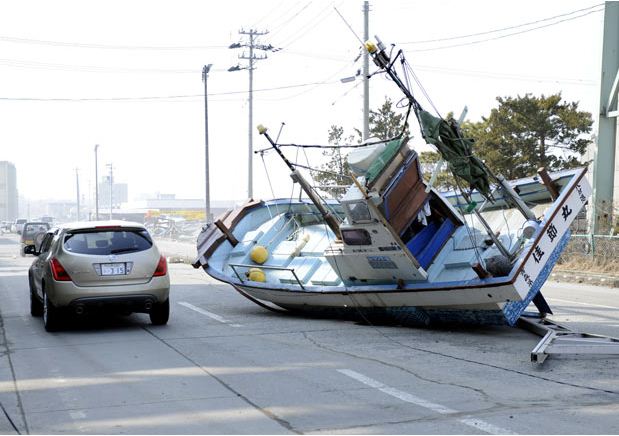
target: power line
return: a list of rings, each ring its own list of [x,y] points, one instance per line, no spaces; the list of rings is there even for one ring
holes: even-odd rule
[[[0,101],[28,101],[51,102],[78,102],[101,101],[138,101],[161,100],[170,100],[194,98],[203,98],[203,94],[185,94],[183,95],[149,96],[129,97],[73,98],[50,98],[28,97],[0,97]],[[273,87],[268,88],[254,89],[253,92],[267,92],[318,85],[326,85],[340,83],[339,80],[330,82],[314,82]],[[209,93],[209,96],[220,96],[244,94],[248,91],[227,91],[229,92]]]
[[[426,71],[452,75],[464,75],[480,77],[526,81],[533,82],[560,83],[588,86],[594,86],[598,83],[593,80],[587,80],[571,78],[554,78],[546,76],[535,76],[483,71],[458,69],[443,67],[437,67],[421,65],[415,65],[416,70]]]
[[[14,43],[51,46],[78,48],[97,49],[120,50],[194,50],[217,49],[228,48],[224,45],[208,45],[174,46],[156,46],[124,45],[73,42],[46,40],[7,36],[0,36],[0,41]]]
[[[596,84],[596,81],[569,78],[564,78],[554,79],[549,77],[508,74],[470,70],[466,70],[418,65],[416,69],[448,74],[466,75],[511,80],[536,81],[592,86]],[[22,101],[45,102],[79,102],[134,101],[180,100],[188,99],[203,98],[203,94],[177,94],[175,95],[153,96],[125,97],[63,98],[17,97],[0,97],[0,101]],[[322,81],[294,84],[274,87],[254,89],[253,92],[269,92],[308,87],[313,87],[310,90],[320,86],[337,84],[341,83],[340,80],[330,80],[347,67],[345,66]],[[209,97],[229,96],[245,94],[247,91],[230,91],[209,93]],[[309,91],[304,91],[295,95],[300,95]],[[356,88],[358,84],[352,87]],[[278,99],[273,100],[280,100],[285,98]]]
[[[333,12],[331,9],[335,4],[335,1],[323,8],[303,25],[297,29],[291,34],[287,36],[281,37],[282,43],[278,43],[278,45],[284,45],[282,41],[286,41],[286,45],[289,46],[291,45],[306,34],[313,29],[325,19],[329,15]],[[337,4],[341,3],[341,1]]]
[[[543,25],[520,31],[506,34],[484,39],[462,43],[423,49],[414,49],[410,52],[423,52],[440,50],[478,44],[490,41],[497,40],[534,31],[537,30],[553,26],[569,21],[575,20],[589,15],[595,13],[601,12],[605,9],[599,9],[597,10],[593,10],[574,17],[564,19],[556,22]],[[400,45],[405,45],[405,43]]]
[[[283,29],[285,28],[296,18],[309,7],[312,3],[312,1],[308,1],[303,7],[291,16],[285,19],[281,25],[271,32],[271,37],[272,37],[279,33]]]
[[[274,12],[280,8],[286,1],[287,0],[279,0],[281,1],[272,8],[272,9],[259,19],[252,25],[253,28],[257,28],[259,23],[260,24],[265,20]]]
[[[135,73],[180,74],[195,74],[198,69],[166,69],[144,68],[132,68],[110,67],[90,65],[75,65],[56,63],[52,63],[13,59],[0,58],[0,65],[19,68],[36,69],[64,71],[86,72],[97,73]],[[217,71],[224,71],[223,69]]]
[[[490,34],[532,25],[562,17],[572,15],[576,13],[586,11],[597,8],[605,4],[601,3],[596,5],[562,14],[549,17],[538,20],[502,28],[480,32],[471,34],[448,37],[426,40],[413,41],[401,43],[399,45],[404,45],[421,44],[461,39]]]

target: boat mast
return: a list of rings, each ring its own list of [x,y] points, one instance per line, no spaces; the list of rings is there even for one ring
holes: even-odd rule
[[[258,129],[260,134],[265,136],[273,148],[279,155],[291,171],[291,177],[293,181],[298,182],[300,186],[317,208],[326,223],[336,236],[338,240],[342,240],[340,229],[340,224],[336,217],[332,213],[327,210],[314,190],[303,176],[285,156],[277,145],[272,139],[267,132],[267,128],[259,124]]]

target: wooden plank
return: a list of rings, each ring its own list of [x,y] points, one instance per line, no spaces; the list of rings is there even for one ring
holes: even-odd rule
[[[197,245],[198,253],[198,257],[192,265],[196,268],[207,265],[208,259],[225,240],[229,240],[233,246],[237,245],[238,241],[232,233],[233,229],[244,216],[252,209],[263,203],[261,201],[249,200],[239,208],[235,209],[230,209],[218,216],[217,220],[199,235]]]
[[[399,207],[388,220],[399,236],[416,216],[423,205],[428,195],[425,191],[423,183],[420,181],[410,189],[404,199],[400,203]]]
[[[542,182],[545,186],[549,192],[553,201],[555,201],[559,196],[559,191],[556,185],[544,167],[540,167],[537,172]]]
[[[237,245],[239,241],[236,238],[231,232],[229,228],[220,220],[218,220],[214,222],[215,226],[221,231],[232,245],[235,246]]]

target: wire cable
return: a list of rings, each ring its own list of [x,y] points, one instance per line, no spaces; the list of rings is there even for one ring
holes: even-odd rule
[[[414,49],[410,51],[415,53],[441,50],[479,44],[482,43],[506,38],[553,26],[569,21],[575,20],[589,15],[595,13],[601,12],[605,9],[599,9],[597,10],[593,10],[574,17],[568,18],[552,23],[535,27],[521,31],[509,33],[507,34],[484,39],[462,43],[442,46],[424,49]]]
[[[576,13],[586,11],[597,8],[604,5],[604,3],[600,3],[593,6],[558,15],[553,16],[529,22],[502,28],[469,34],[425,40],[412,41],[400,43],[398,45],[407,45],[422,44],[455,40],[460,39],[464,39],[473,37],[486,35],[528,26],[575,14]]]
[[[81,48],[92,49],[121,50],[194,50],[217,49],[226,48],[229,46],[223,45],[198,45],[176,46],[152,46],[146,45],[142,46],[138,45],[120,45],[110,44],[88,43],[73,42],[46,40],[8,36],[0,36],[0,41],[4,42],[24,44],[41,45],[61,47]]]

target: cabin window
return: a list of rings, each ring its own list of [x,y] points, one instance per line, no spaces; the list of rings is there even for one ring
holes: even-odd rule
[[[365,202],[353,202],[355,203],[350,203],[346,205],[348,212],[349,216],[353,223],[362,222],[368,222],[372,220],[370,212],[368,207]]]
[[[341,232],[344,243],[348,245],[371,245],[372,243],[371,237],[368,231],[364,229],[342,229]]]

